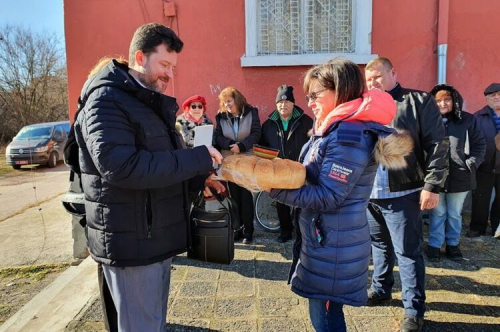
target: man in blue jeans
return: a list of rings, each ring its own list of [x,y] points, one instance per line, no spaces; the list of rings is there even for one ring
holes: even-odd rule
[[[368,292],[368,305],[374,305],[391,299],[394,282],[393,269],[397,257],[402,285],[402,297],[405,313],[401,328],[401,332],[421,331],[424,322],[425,304],[425,266],[421,246],[423,241],[422,230],[421,211],[433,209],[438,203],[440,187],[446,176],[448,164],[448,142],[445,138],[445,131],[439,111],[433,97],[425,92],[403,88],[397,81],[397,73],[389,59],[381,57],[372,60],[365,66],[365,75],[368,89],[379,89],[390,93],[397,104],[397,113],[391,125],[395,128],[407,131],[413,139],[414,147],[413,153],[406,157],[408,166],[400,171],[388,170],[380,166],[377,172],[367,213],[372,242],[372,253],[374,269],[371,287]]]

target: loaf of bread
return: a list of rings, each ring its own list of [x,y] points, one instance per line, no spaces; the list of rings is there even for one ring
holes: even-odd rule
[[[237,154],[224,158],[221,168],[221,174],[227,180],[235,183],[252,191],[259,191],[271,189],[294,189],[299,188],[304,185],[305,181],[306,171],[304,166],[297,162],[280,158],[268,159],[260,158],[254,155],[248,154]]]

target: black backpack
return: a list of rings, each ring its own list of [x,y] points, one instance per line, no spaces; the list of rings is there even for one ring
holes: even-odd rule
[[[69,180],[70,184],[69,189],[62,200],[62,203],[66,211],[71,214],[76,218],[82,227],[86,227],[85,210],[85,201],[81,181],[81,172],[79,162],[79,149],[76,140],[74,124],[79,113],[84,106],[84,103],[79,97],[78,102],[78,107],[73,120],[63,152],[64,162],[70,169],[70,175]]]

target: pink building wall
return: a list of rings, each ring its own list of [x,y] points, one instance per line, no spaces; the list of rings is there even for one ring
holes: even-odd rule
[[[102,57],[108,55],[124,55],[127,59],[129,42],[135,29],[142,24],[154,21],[172,26],[186,45],[180,55],[175,78],[167,92],[178,99],[179,104],[192,94],[201,94],[207,98],[209,116],[213,118],[218,108],[217,94],[225,87],[234,86],[244,94],[249,102],[261,109],[261,119],[265,119],[274,108],[277,87],[282,84],[294,85],[296,102],[300,107],[307,109],[303,91],[301,77],[309,66],[269,67],[241,67],[240,58],[245,52],[245,21],[244,0],[174,0],[178,14],[173,21],[163,16],[163,0],[121,0],[119,5],[114,0],[64,0],[65,23],[70,105],[71,115],[76,111],[76,101],[89,70]],[[388,57],[392,60],[398,72],[399,81],[405,86],[429,91],[437,80],[437,18],[438,0],[373,0],[372,53]],[[496,34],[500,31],[500,20],[496,19],[500,11],[500,1],[492,0],[473,1],[463,0],[454,0],[450,2],[447,80],[458,88],[464,97],[467,111],[474,112],[484,105],[483,89],[491,82],[500,81],[498,56],[500,49]]]

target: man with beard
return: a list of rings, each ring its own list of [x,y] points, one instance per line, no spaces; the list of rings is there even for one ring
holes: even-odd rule
[[[88,79],[83,88],[80,99],[80,110],[76,118],[74,127],[79,150],[79,158],[82,186],[84,190],[89,252],[93,259],[102,265],[104,276],[117,311],[119,331],[166,331],[166,317],[172,257],[187,250],[189,225],[187,221],[189,205],[187,192],[203,189],[204,185],[220,192],[224,190],[221,184],[208,177],[214,161],[220,164],[222,157],[216,149],[202,146],[191,149],[182,149],[181,138],[175,130],[175,115],[178,108],[175,98],[164,95],[183,44],[173,31],[163,25],[152,23],[139,27],[134,34],[129,51],[129,65],[113,60]]]

